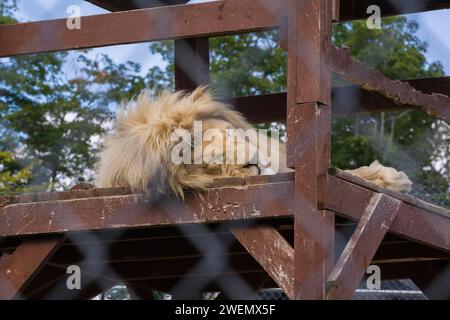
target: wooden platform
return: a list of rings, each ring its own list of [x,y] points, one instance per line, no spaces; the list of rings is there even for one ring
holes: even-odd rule
[[[241,279],[254,291],[263,288],[277,286],[260,265],[233,235],[229,228],[271,226],[292,246],[293,242],[293,216],[292,211],[293,173],[272,176],[258,176],[245,179],[231,178],[218,180],[216,186],[205,193],[188,195],[185,203],[170,201],[156,205],[146,203],[144,195],[134,195],[124,188],[79,190],[63,192],[24,195],[1,198],[0,219],[1,251],[8,254],[32,235],[44,239],[66,235],[53,254],[22,293],[27,298],[72,298],[87,298],[97,294],[103,289],[119,283],[125,283],[140,292],[143,298],[149,298],[152,289],[170,292],[186,279],[193,278],[204,284],[202,290],[220,290],[220,282]],[[369,201],[377,194],[383,193],[402,202],[397,215],[373,259],[373,263],[381,266],[383,279],[417,278],[430,268],[444,269],[450,262],[450,214],[448,210],[431,205],[408,195],[380,188],[367,182],[334,169],[328,177],[328,199],[322,208],[334,211],[342,217],[336,219],[336,240],[335,257],[339,256]],[[83,286],[87,290],[71,291],[65,287],[67,265],[78,264],[87,277],[83,277]],[[201,265],[206,256],[221,262],[214,267],[207,265],[192,273],[194,266]],[[175,292],[175,296],[191,294],[193,292]],[[414,224],[421,224],[421,229],[413,228]],[[213,245],[202,248],[199,243]]]

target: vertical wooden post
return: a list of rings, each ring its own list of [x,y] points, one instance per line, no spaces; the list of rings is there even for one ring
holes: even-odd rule
[[[288,144],[287,157],[289,167],[295,167],[295,250],[294,295],[296,299],[324,299],[326,279],[332,267],[334,258],[334,216],[332,212],[321,209],[319,203],[323,202],[325,177],[330,164],[331,112],[330,108],[331,94],[331,74],[330,61],[332,5],[331,0],[290,0],[288,31],[288,86],[287,95],[288,103],[287,122]]]
[[[175,62],[175,90],[181,90],[192,91],[200,85],[205,85],[209,83],[209,38],[187,38],[175,40]],[[173,300],[190,299],[201,299],[202,292],[177,293],[171,292]]]
[[[176,90],[186,90],[190,91],[193,90],[200,85],[206,85],[209,81],[209,43],[208,38],[189,38],[187,39],[183,39],[175,40],[175,86]]]

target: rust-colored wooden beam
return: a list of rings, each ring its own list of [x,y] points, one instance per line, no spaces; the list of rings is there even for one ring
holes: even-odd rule
[[[184,39],[175,40],[175,86],[176,90],[186,90],[191,91],[201,85],[205,85],[209,83],[209,42],[208,38],[190,38]]]
[[[134,228],[148,226],[159,226],[173,224],[198,223],[210,223],[231,220],[287,216],[291,214],[290,200],[291,184],[282,182],[263,185],[248,185],[211,189],[201,194],[188,194],[184,203],[176,199],[172,199],[155,204],[147,203],[143,195],[123,195],[72,200],[57,200],[51,201],[8,205],[0,209],[0,235],[4,236],[21,234],[52,233],[71,231],[93,230],[113,228]],[[267,198],[267,194],[275,195]]]
[[[157,7],[169,5],[174,5],[185,4],[190,0],[86,0],[89,2],[100,7],[110,11],[119,11],[128,10]]]
[[[367,8],[371,5],[375,5],[380,6],[381,16],[387,16],[407,14],[430,11],[450,8],[450,3],[446,1],[438,0],[417,1],[405,0],[395,0],[395,3],[390,0],[331,0],[335,3],[341,4],[335,9],[340,15],[340,21],[346,21],[351,20],[366,19],[371,15],[367,13]],[[110,11],[115,11],[148,8],[157,6],[187,3],[187,0],[136,0],[132,1],[128,0],[86,0]]]
[[[89,194],[80,194],[72,192],[63,192],[48,194],[39,194],[34,197],[27,195],[13,197],[13,204],[0,208],[0,233],[3,237],[31,234],[44,234],[68,231],[83,231],[93,229],[102,229],[102,220],[104,229],[114,229],[133,228],[139,221],[139,214],[146,217],[141,220],[144,226],[176,223],[175,218],[161,218],[165,214],[158,208],[145,203],[140,195],[123,194],[123,188],[91,189]],[[398,193],[356,180],[350,181],[347,176],[337,176],[329,175],[327,186],[327,199],[320,209],[329,209],[353,220],[359,220],[371,197],[376,193],[385,193],[403,202],[396,219],[390,230],[398,235],[450,253],[450,212],[446,209],[434,206],[406,194]],[[202,195],[203,199],[188,194],[185,206],[192,209],[191,217],[193,222],[222,221],[232,219],[230,203],[234,203],[233,198],[242,201],[247,213],[243,213],[244,208],[234,211],[237,215],[233,219],[245,218],[258,217],[253,210],[261,210],[267,205],[266,210],[260,212],[261,217],[289,217],[293,215],[292,199],[294,192],[293,173],[287,173],[274,176],[258,176],[245,179],[224,179],[217,184],[221,186]],[[113,205],[107,215],[96,209],[99,203]],[[131,217],[128,226],[119,216],[126,220],[128,212],[140,207],[139,212]],[[221,218],[213,219],[213,212],[219,212],[224,205],[227,209]],[[276,194],[279,201],[271,204],[266,194]],[[163,234],[157,230],[171,234],[165,227],[152,230],[160,238]],[[183,213],[179,217],[181,223],[189,221]],[[203,206],[194,207],[193,203],[201,202]],[[30,218],[29,212],[33,212],[35,220]],[[207,210],[204,204],[212,205]],[[216,204],[217,197],[222,199]],[[250,189],[249,193],[241,191]],[[34,200],[46,202],[29,202]],[[242,199],[243,193],[248,195]],[[80,219],[75,221],[78,214]],[[50,228],[48,221],[52,222]]]
[[[348,80],[356,84],[369,91],[375,91],[392,100],[394,103],[404,105],[412,105],[417,107],[428,115],[433,116],[450,123],[450,97],[440,94],[427,94],[416,90],[406,82],[395,80],[391,80],[379,72],[370,68],[367,64],[353,60],[349,49],[333,48],[332,61],[334,71],[343,76]]]
[[[80,277],[81,286],[81,290],[75,289],[71,290],[67,288],[67,281],[68,275],[65,267],[63,268],[53,266],[50,261],[39,273],[35,280],[33,280],[24,292],[23,297],[27,299],[36,300],[78,300],[91,299],[121,282],[120,280],[108,277],[108,272],[102,269],[98,269],[98,274],[93,274],[81,267],[81,279]]]
[[[332,2],[332,21],[335,22],[339,22],[340,20],[340,2],[343,0],[331,0]]]
[[[334,228],[334,213],[318,209],[324,195],[318,193],[319,187],[325,181],[320,177],[325,176],[330,164],[331,120],[331,67],[330,63],[332,2],[325,0],[290,0],[289,5],[288,38],[288,73],[287,96],[287,133],[288,137],[287,154],[288,166],[295,167],[294,212],[294,246],[295,252],[294,299],[325,299],[325,281],[331,269],[330,261],[334,255],[334,243],[331,239]]]
[[[363,89],[356,85],[349,85],[351,86],[335,87],[332,91],[332,116],[343,116],[360,112],[370,112],[389,111],[409,109],[418,109],[418,107],[410,104],[397,104],[392,100],[374,91],[370,91]],[[253,123],[278,121],[286,119],[286,93],[276,93],[256,96],[244,96],[220,100],[231,105]],[[438,93],[446,95],[450,95],[450,77],[440,77],[436,78],[431,78],[406,80],[414,89],[419,90],[427,94]]]
[[[134,281],[157,279],[179,278],[183,277],[187,278],[204,277],[212,279],[220,275],[233,274],[237,274],[235,275],[265,271],[248,253],[243,255],[218,256],[210,255],[216,259],[221,259],[223,264],[215,264],[215,266],[204,264],[202,267],[196,268],[204,257],[181,257],[168,260],[146,261],[136,261],[129,263],[124,263],[120,262],[116,263],[95,264],[89,263],[80,265],[85,274],[103,274],[108,276],[108,268],[116,273],[117,280]],[[68,265],[59,265],[52,263],[48,263],[53,266],[66,269]]]
[[[237,228],[230,229],[233,234],[244,247],[256,260],[288,296],[292,299],[294,298],[293,291],[294,263],[294,251],[292,247],[280,233],[275,230],[272,226],[262,225],[257,226]]]
[[[57,237],[43,238],[24,240],[19,247],[15,250],[13,254],[7,257],[6,261],[0,266],[0,299],[12,299],[18,296],[25,288],[57,249],[63,240],[62,236]]]
[[[355,231],[343,251],[327,280],[327,299],[351,299],[355,291],[363,277],[375,254],[390,226],[394,220],[401,205],[401,201],[382,194],[375,194],[371,199],[362,216]]]
[[[388,0],[340,0],[340,15],[342,21],[364,19],[366,19],[371,15],[367,13],[367,8],[372,5],[376,5],[380,7],[380,12],[382,16],[388,16],[399,15],[430,11],[450,8],[450,2],[438,0],[417,1],[405,0],[394,0],[396,1]]]
[[[424,202],[407,195],[399,196],[396,199],[403,200],[396,218],[390,227],[389,231],[395,234],[406,238],[444,251],[450,253],[450,219],[450,212],[442,208],[432,206]],[[327,197],[324,207],[346,217],[357,221],[361,219],[362,213],[373,196],[383,190],[381,187],[377,192],[369,188],[347,180],[329,175],[327,186]],[[390,192],[390,196],[395,195]]]
[[[263,30],[276,27],[278,23],[279,17],[283,15],[284,4],[267,0],[224,0],[188,5],[161,7],[131,11],[127,11],[90,16],[81,17],[81,29],[69,30],[66,25],[66,19],[62,19],[6,25],[0,26],[0,57],[52,51],[78,49],[170,39],[213,36]]]

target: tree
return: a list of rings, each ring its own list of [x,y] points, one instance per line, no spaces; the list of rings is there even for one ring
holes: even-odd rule
[[[443,170],[438,171],[435,162],[449,161],[449,153],[439,152],[445,144],[437,130],[444,130],[449,127],[442,122],[427,116],[419,111],[399,111],[386,113],[359,114],[335,120],[333,128],[333,164],[344,168],[365,165],[376,157],[384,163],[406,171],[416,184],[415,192],[427,197],[429,201],[434,201],[440,204],[446,205],[450,204],[449,199],[445,200],[449,187],[450,178],[447,171]],[[444,76],[442,65],[438,62],[429,63],[424,55],[428,46],[415,35],[419,27],[416,22],[408,20],[404,17],[384,18],[382,29],[368,30],[364,22],[345,23],[337,25],[334,31],[334,41],[336,46],[346,46],[351,48],[353,57],[358,60],[363,61],[392,79],[411,79]],[[435,188],[432,192],[424,192],[426,186]]]
[[[15,192],[22,192],[27,191],[30,182],[31,176],[31,172],[30,167],[24,167],[14,156],[11,152],[5,151],[0,151],[0,194]]]
[[[22,163],[32,172],[29,181],[35,187],[31,190],[53,190],[62,188],[78,180],[91,179],[100,138],[112,115],[111,108],[122,100],[131,97],[152,83],[145,78],[137,76],[140,66],[131,62],[116,64],[104,54],[93,59],[88,58],[87,51],[74,51],[39,54],[34,54],[9,58],[0,62],[0,149],[16,154],[15,161]],[[5,23],[16,22],[12,17],[15,1],[8,0],[0,5],[0,22]],[[3,177],[11,177],[11,183],[5,183],[11,187],[3,192],[14,191],[14,173],[10,172]],[[76,68],[70,68],[72,61]]]

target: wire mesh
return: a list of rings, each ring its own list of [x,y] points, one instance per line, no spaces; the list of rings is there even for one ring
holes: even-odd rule
[[[232,299],[243,298],[241,297],[263,300],[286,300],[287,296],[279,289],[268,289],[259,291],[249,286],[244,275],[232,272],[236,270],[231,262],[230,256],[224,255],[219,257],[214,253],[227,251],[233,243],[229,241],[224,241],[217,237],[217,229],[213,232],[203,225],[199,225],[194,228],[186,228],[181,225],[178,230],[183,234],[185,241],[189,241],[200,253],[201,257],[197,263],[170,289],[171,294],[154,291],[154,299],[169,299],[173,297],[186,297],[199,298],[199,294],[205,299],[214,299],[218,297],[218,292],[203,293],[204,288],[212,282],[216,282],[226,296]],[[441,153],[433,154],[435,165],[441,169],[443,179],[439,180],[441,184],[434,184],[436,180],[422,179],[420,183],[416,183],[411,194],[426,201],[443,206],[449,206],[449,172],[445,169],[448,165],[448,156],[446,147],[448,142],[448,126],[435,124],[430,135],[431,142]],[[95,276],[107,275],[115,279],[120,279],[124,276],[119,273],[107,263],[98,263],[98,261],[108,261],[110,246],[98,240],[98,234],[94,233],[74,234],[69,235],[69,239],[77,246],[77,243],[88,242],[92,245],[78,247],[83,254],[83,259],[77,262],[83,265],[92,265],[95,261],[97,268],[91,269]],[[382,290],[368,290],[360,287],[356,292],[353,299],[364,299],[385,300],[389,299],[408,300],[420,300],[425,298],[422,292],[405,281],[382,282]],[[126,283],[109,289],[105,286],[106,291],[95,299],[111,300],[116,299],[131,299]],[[58,298],[58,294],[65,287],[65,282],[61,282],[53,291],[44,297],[48,299]],[[371,138],[371,130],[364,131],[361,124],[354,129],[359,135]],[[414,145],[408,150],[408,154],[419,154],[423,152],[421,144]],[[207,240],[199,241],[197,237],[192,236],[192,232],[207,234]],[[411,159],[406,156],[397,161],[400,168]],[[399,118],[390,118],[390,122],[386,120],[386,126],[407,116],[401,114]],[[219,275],[225,272],[230,275],[226,280],[217,280]],[[419,166],[409,170],[412,174],[426,169]],[[380,123],[377,116],[363,120],[368,122],[377,121],[378,126]],[[169,212],[176,215],[180,208],[174,206]],[[121,237],[120,231],[110,242],[117,240]],[[259,93],[258,89],[248,90],[253,93]],[[386,144],[379,144],[379,149],[384,148]],[[276,194],[272,194],[273,200],[277,201]],[[410,127],[402,130],[413,130],[416,128]],[[188,275],[204,275],[199,278]],[[223,224],[223,230],[227,229],[227,225]],[[91,282],[96,282],[95,277]],[[406,162],[401,163],[405,158]]]
[[[382,281],[380,289],[366,289],[362,283],[353,296],[353,300],[427,300],[427,298],[422,291],[416,287],[412,281],[408,279],[402,280],[390,280]],[[94,298],[96,300],[125,300],[130,299],[130,296],[125,285],[118,285],[108,290],[104,293]],[[289,300],[286,294],[280,288],[272,288],[258,291],[253,299],[257,300]],[[205,292],[201,298],[205,300],[214,300],[219,296],[219,292]],[[154,299],[164,300],[168,300],[172,299],[171,295],[159,292],[155,292]]]

